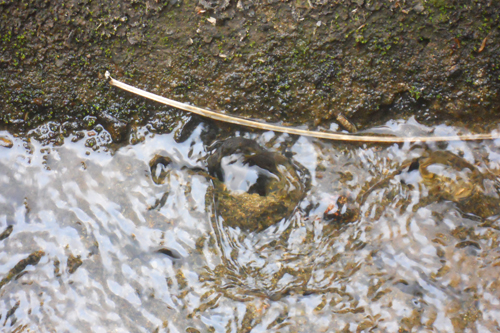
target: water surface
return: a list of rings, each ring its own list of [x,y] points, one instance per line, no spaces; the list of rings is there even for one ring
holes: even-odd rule
[[[69,135],[62,144],[42,144],[42,140],[15,138],[5,132],[0,135],[13,141],[13,148],[0,148],[0,239],[0,323],[5,331],[70,332],[280,332],[490,332],[500,330],[500,293],[499,206],[500,141],[432,144],[368,145],[344,144],[268,132],[218,131],[212,123],[197,122],[187,130],[187,117],[169,133],[157,133],[147,126],[135,130],[136,144],[111,146],[108,132],[84,132],[85,136]],[[223,199],[245,194],[245,203],[254,200],[266,209],[270,193],[292,193],[285,208],[276,209],[269,220],[243,225],[222,211]],[[262,147],[262,151],[230,154],[222,158],[223,180],[218,179],[208,168],[209,159],[229,137],[247,138]],[[461,130],[445,126],[426,128],[411,120],[391,123],[377,131],[396,134],[456,134]],[[267,154],[277,165],[250,164],[244,154]]]

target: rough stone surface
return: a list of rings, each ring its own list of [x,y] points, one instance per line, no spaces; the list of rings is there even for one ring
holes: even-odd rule
[[[484,132],[484,125],[496,127],[493,121],[500,111],[500,2],[487,0],[461,1],[452,0],[360,1],[339,0],[269,1],[116,1],[2,0],[0,7],[0,119],[11,131],[23,133],[48,121],[64,135],[68,132],[100,125],[115,129],[115,141],[123,140],[125,128],[152,121],[168,129],[168,119],[181,113],[117,90],[105,84],[103,74],[108,69],[115,78],[165,96],[200,106],[269,121],[329,128],[340,111],[361,130],[393,118],[414,117],[426,124],[448,123]]]

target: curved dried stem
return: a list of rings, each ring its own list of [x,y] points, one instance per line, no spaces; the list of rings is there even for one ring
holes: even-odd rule
[[[163,104],[167,105],[212,119],[220,121],[263,130],[267,130],[285,133],[338,141],[359,142],[386,143],[425,142],[465,141],[490,140],[500,138],[500,134],[485,134],[469,135],[447,136],[424,136],[406,137],[386,136],[366,135],[346,134],[304,130],[291,127],[269,124],[228,115],[213,111],[208,110],[169,99],[132,86],[112,78],[108,72],[106,72],[106,77],[111,85],[132,93]]]

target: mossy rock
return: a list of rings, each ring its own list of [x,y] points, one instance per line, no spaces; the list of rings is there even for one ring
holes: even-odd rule
[[[213,186],[207,193],[207,202],[213,201],[216,214],[222,217],[226,225],[237,227],[247,230],[262,230],[280,221],[289,217],[305,194],[307,186],[301,170],[289,160],[280,154],[267,151],[252,140],[240,138],[233,138],[225,141],[208,160],[209,172],[213,179]]]

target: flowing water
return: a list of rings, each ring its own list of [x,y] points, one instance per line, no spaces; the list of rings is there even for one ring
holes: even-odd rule
[[[40,137],[50,134],[50,126],[39,129],[38,138],[18,139],[3,131],[0,135],[13,142],[12,148],[0,147],[0,322],[3,331],[30,332],[462,332],[491,332],[500,330],[500,180],[500,141],[442,143],[438,144],[360,145],[339,143],[275,133],[219,130],[214,124],[184,117],[169,133],[156,132],[149,125],[135,129],[133,144],[112,147],[107,131],[73,133],[57,144],[44,144]],[[374,132],[398,134],[457,134],[460,130],[445,126],[427,128],[412,120],[392,122]]]

